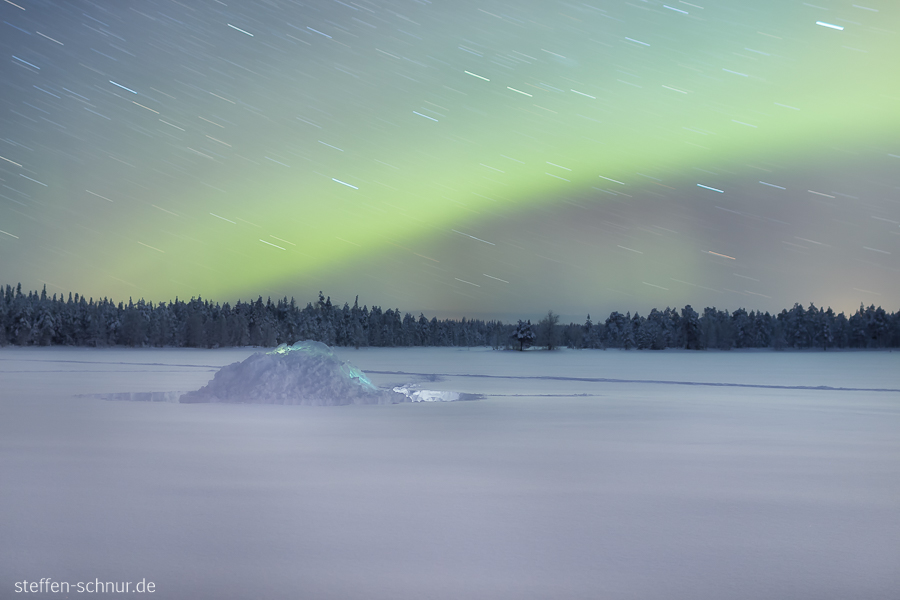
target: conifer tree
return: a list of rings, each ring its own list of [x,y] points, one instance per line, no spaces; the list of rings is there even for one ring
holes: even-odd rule
[[[520,351],[524,351],[524,349],[534,344],[535,336],[530,320],[526,322],[519,320],[513,335],[513,337],[518,345]]]

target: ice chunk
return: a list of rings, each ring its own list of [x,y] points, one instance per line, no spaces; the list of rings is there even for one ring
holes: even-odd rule
[[[405,395],[411,402],[439,402],[456,401],[461,399],[461,395],[459,392],[447,391],[419,390],[413,390],[408,387],[396,387],[392,390],[397,393]]]

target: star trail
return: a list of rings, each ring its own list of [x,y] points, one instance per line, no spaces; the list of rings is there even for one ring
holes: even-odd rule
[[[633,0],[592,2],[280,1],[6,2],[0,3],[0,280],[34,289],[156,301],[201,296],[223,301],[269,295],[311,300],[320,288],[342,302],[353,299],[445,316],[539,314],[550,308],[566,316],[682,305],[778,310],[800,301],[852,312],[863,302],[895,307],[900,295],[900,82],[893,74],[900,56],[900,5],[886,0],[866,3],[785,1],[693,3]]]

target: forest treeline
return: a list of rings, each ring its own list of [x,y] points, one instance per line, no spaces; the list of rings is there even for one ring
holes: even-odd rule
[[[605,321],[563,324],[551,311],[538,322],[504,323],[498,320],[440,319],[380,308],[345,304],[339,307],[319,292],[318,301],[301,308],[291,299],[216,304],[200,298],[154,303],[142,300],[116,303],[106,298],[95,300],[76,294],[48,296],[46,289],[22,293],[21,284],[0,289],[0,345],[80,346],[195,347],[274,346],[308,338],[334,346],[373,347],[410,346],[486,346],[521,349],[531,346],[547,347],[649,349],[681,348],[692,349],[771,348],[892,348],[900,346],[900,312],[888,313],[881,308],[861,306],[852,316],[801,304],[774,314],[738,309],[732,312],[707,307],[700,313],[692,308],[652,310],[647,315],[613,312]]]

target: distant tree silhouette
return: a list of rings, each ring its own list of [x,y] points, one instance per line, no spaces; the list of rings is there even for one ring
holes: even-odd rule
[[[690,305],[679,311],[652,309],[646,317],[613,311],[604,323],[594,323],[589,316],[584,324],[559,324],[559,317],[550,311],[534,328],[529,320],[513,324],[464,318],[441,320],[421,314],[416,318],[395,308],[359,307],[357,296],[352,306],[338,307],[320,291],[317,301],[302,308],[289,298],[218,304],[201,298],[155,303],[130,298],[126,304],[105,298],[98,300],[70,293],[65,297],[41,291],[24,292],[20,285],[0,287],[0,345],[26,345],[194,347],[267,346],[310,339],[340,346],[485,346],[523,349],[536,344],[553,348],[564,344],[572,348],[706,349],[751,348],[787,349],[894,348],[900,346],[900,312],[889,313],[880,307],[863,305],[851,316],[810,305],[805,309],[799,304],[774,315],[737,308],[733,313],[712,308],[704,309],[702,318]]]

